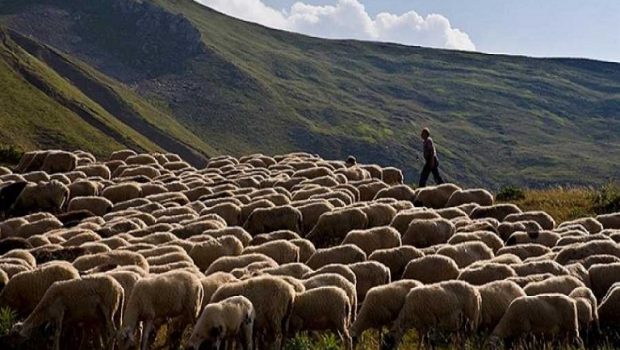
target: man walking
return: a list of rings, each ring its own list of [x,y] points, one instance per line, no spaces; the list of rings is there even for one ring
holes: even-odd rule
[[[432,140],[430,136],[430,132],[428,128],[424,128],[421,133],[421,137],[423,141],[423,153],[425,164],[422,170],[420,177],[419,183],[419,187],[425,187],[430,173],[432,173],[434,180],[436,184],[441,184],[444,182],[439,173],[438,168],[439,164],[438,163],[437,153]]]

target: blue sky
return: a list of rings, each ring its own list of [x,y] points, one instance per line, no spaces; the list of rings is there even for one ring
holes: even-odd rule
[[[410,0],[195,0],[231,15],[269,26],[322,37],[399,42],[405,44],[498,53],[518,54],[541,57],[581,57],[620,62],[620,0]]]

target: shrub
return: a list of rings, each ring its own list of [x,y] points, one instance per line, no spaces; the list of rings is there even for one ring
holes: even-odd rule
[[[16,321],[16,315],[14,311],[7,307],[3,307],[0,311],[0,336],[3,336],[8,334],[12,328]]]
[[[594,211],[598,214],[603,214],[616,212],[620,211],[620,184],[612,181],[602,186],[596,193],[594,200],[593,207]]]
[[[23,151],[19,150],[19,149],[12,145],[0,145],[0,163],[9,164],[13,165],[18,163],[23,155]]]
[[[500,201],[509,201],[520,200],[525,198],[525,191],[518,187],[509,185],[501,188],[496,195],[496,199]]]

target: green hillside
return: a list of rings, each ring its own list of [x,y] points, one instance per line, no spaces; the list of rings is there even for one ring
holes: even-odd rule
[[[38,0],[0,0],[0,23],[61,52],[98,82],[112,88],[135,112],[165,132],[207,154],[264,152],[269,154],[300,149],[319,153],[326,158],[341,158],[354,153],[361,161],[397,165],[405,169],[408,180],[414,182],[418,168],[419,128],[429,126],[439,147],[440,161],[450,181],[496,188],[505,184],[540,186],[551,184],[598,184],[620,176],[620,64],[574,59],[542,59],[470,53],[378,43],[318,39],[266,28],[230,18],[189,0],[156,0],[140,2],[132,0],[82,1]],[[85,94],[96,100],[114,116],[123,120],[107,103],[86,90]],[[16,103],[14,115],[25,112]],[[157,138],[148,139],[161,146]]]

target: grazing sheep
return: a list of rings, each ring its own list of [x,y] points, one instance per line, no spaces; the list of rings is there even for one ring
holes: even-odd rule
[[[305,262],[316,252],[316,248],[315,247],[312,243],[311,241],[301,238],[303,239],[296,239],[290,240],[290,243],[295,244],[299,249],[299,256],[300,254],[299,261],[301,262]]]
[[[306,277],[306,279],[301,281],[306,291],[318,288],[329,286],[337,287],[344,291],[348,296],[351,307],[351,320],[354,321],[358,304],[357,299],[357,294],[355,284],[341,275],[336,273],[319,272],[311,277]]]
[[[408,185],[401,184],[399,185],[395,185],[381,190],[376,194],[374,198],[375,200],[383,198],[393,198],[397,200],[403,200],[407,201],[414,202],[416,195],[415,191]]]
[[[274,240],[276,241],[267,242],[257,246],[251,246],[247,247],[243,250],[242,254],[260,253],[270,257],[275,260],[279,264],[283,264],[297,262],[299,261],[299,249],[296,245],[285,240]]]
[[[612,241],[593,241],[584,243],[571,245],[567,246],[560,251],[554,260],[563,265],[568,263],[571,261],[575,261],[583,259],[593,255],[600,255],[605,254],[620,257],[620,245]]]
[[[377,181],[357,185],[357,188],[360,194],[360,201],[372,201],[380,190],[390,187],[385,182]],[[391,199],[393,198],[388,198]]]
[[[519,209],[516,205],[512,204],[494,204],[496,205],[485,206],[481,206],[474,209],[470,215],[470,218],[475,219],[489,218],[493,218],[501,222],[509,215],[512,214],[522,213],[521,209]]]
[[[103,197],[109,200],[114,204],[120,203],[142,197],[142,189],[139,183],[132,182],[128,182],[124,183],[121,183],[114,185],[109,186],[104,189],[101,194]]]
[[[533,296],[543,294],[557,293],[561,294],[568,295],[575,289],[581,287],[585,287],[584,283],[578,279],[572,276],[555,276],[546,279],[543,281],[529,283],[524,289],[524,290],[528,296]]]
[[[481,304],[481,296],[476,288],[462,281],[449,281],[430,285],[413,288],[407,295],[402,309],[388,334],[384,339],[381,345],[381,349],[396,349],[406,331],[413,328],[419,336],[419,344],[424,343],[430,331],[435,329],[441,331],[449,332],[457,336],[476,331],[480,320]]]
[[[296,239],[301,239],[301,237],[296,233],[292,231],[286,230],[281,230],[268,233],[264,234],[260,234],[256,236],[250,241],[249,245],[252,246],[260,245],[269,242],[277,240],[284,240],[288,241]]]
[[[287,276],[292,277],[298,279],[302,279],[306,275],[314,271],[303,263],[296,262],[294,263],[289,263],[281,265],[277,267],[265,269],[260,272],[276,276]]]
[[[402,275],[406,266],[410,261],[424,256],[424,254],[417,248],[410,246],[401,246],[395,248],[376,250],[368,256],[368,261],[376,261],[381,263],[390,269],[392,279],[399,279]]]
[[[448,220],[441,218],[443,219],[415,219],[410,223],[406,232],[402,238],[402,245],[411,245],[417,248],[425,248],[440,244],[447,243],[455,232],[455,225]]]
[[[87,210],[95,215],[99,216],[103,216],[111,211],[113,204],[108,200],[102,197],[75,197],[69,202],[68,209],[70,211]]]
[[[12,209],[13,214],[25,214],[38,211],[59,212],[69,197],[69,189],[59,181],[53,180],[46,183],[40,183],[36,184],[30,183],[22,190],[15,203]]]
[[[55,282],[49,287],[40,301],[32,312],[24,322],[16,324],[14,328],[22,337],[30,338],[37,329],[49,323],[53,324],[55,330],[53,343],[56,350],[60,349],[60,338],[64,326],[77,326],[81,323],[90,324],[91,328],[104,330],[102,337],[107,348],[112,344],[115,333],[120,325],[120,317],[124,293],[121,285],[109,276],[95,276],[79,279],[74,279]]]
[[[620,324],[620,284],[616,284],[612,286],[599,305],[598,312],[600,323],[602,327],[618,327]]]
[[[514,245],[525,244],[529,243],[538,244],[551,248],[555,246],[561,237],[558,233],[550,231],[533,231],[525,232],[521,231],[512,233],[506,241],[506,245],[510,246]]]
[[[209,348],[219,349],[224,342],[229,342],[229,347],[236,343],[246,350],[252,349],[253,341],[253,331],[256,314],[255,308],[250,300],[242,296],[233,296],[217,303],[213,303],[206,306],[202,312],[196,324],[188,341],[186,349],[194,349]]]
[[[597,221],[601,223],[604,229],[609,229],[620,230],[620,212],[615,213],[599,215],[596,218]]]
[[[457,279],[459,275],[459,269],[456,263],[451,258],[440,255],[428,255],[413,260],[408,263],[402,275],[402,279],[411,279],[419,281],[424,284],[428,284],[451,280]]]
[[[499,323],[492,332],[489,339],[490,344],[496,345],[503,340],[510,338],[515,338],[532,335],[544,338],[549,337],[560,337],[572,343],[582,344],[579,334],[578,325],[578,317],[576,303],[573,299],[561,294],[543,294],[543,295],[519,297],[512,302],[501,319]]]
[[[326,286],[305,291],[296,295],[295,297],[289,324],[289,333],[292,334],[303,331],[331,331],[340,336],[344,344],[345,349],[352,350],[352,342],[348,329],[351,321],[350,319],[352,308],[348,296],[341,288],[330,286]],[[320,308],[321,312],[317,313]]]
[[[474,203],[480,206],[489,206],[493,205],[494,201],[493,195],[489,192],[483,189],[470,189],[464,190],[460,189],[452,193],[444,207],[457,207],[466,204]]]
[[[519,276],[526,276],[530,275],[537,274],[549,273],[556,276],[569,275],[569,271],[563,266],[553,261],[549,260],[539,261],[527,262],[519,264],[515,264],[511,265],[511,266],[517,274]]]
[[[341,276],[347,280],[354,285],[358,284],[357,283],[357,278],[355,274],[352,270],[348,265],[340,264],[330,264],[322,267],[312,272],[307,273],[302,278],[307,279],[320,275],[325,274],[337,274]]]
[[[476,286],[483,285],[494,281],[503,280],[508,278],[517,276],[516,272],[509,265],[486,262],[475,266],[472,265],[461,271],[458,277],[458,280],[462,280]]]
[[[362,262],[366,260],[366,254],[359,247],[349,244],[328,248],[318,249],[308,260],[306,263],[311,269],[318,269],[326,265],[335,263],[346,264],[352,264],[358,262]]]
[[[448,202],[453,193],[462,189],[457,186],[449,183],[435,186],[424,187],[417,190],[417,195],[414,202],[417,206],[421,206],[428,207],[436,209],[444,208]]]
[[[497,251],[497,255],[510,254],[517,255],[520,259],[524,260],[528,258],[541,256],[550,253],[551,249],[542,245],[538,244],[519,244],[521,245],[510,246],[506,246],[502,248]]]
[[[171,348],[178,348],[181,336],[186,327],[195,322],[201,309],[203,294],[202,284],[197,276],[189,272],[181,271],[174,271],[144,278],[136,283],[129,297],[122,323],[123,327],[118,333],[119,348],[126,349],[136,346],[141,343],[141,349],[145,350],[149,348],[152,333],[156,324],[162,323],[169,318],[173,318],[175,324],[174,333],[169,340],[172,344]],[[142,335],[140,342],[136,339],[136,333],[141,322],[143,326]]]
[[[387,184],[391,186],[403,184],[404,180],[404,178],[403,174],[401,170],[393,167],[386,167],[382,168],[382,175],[381,179]]]
[[[60,173],[64,173],[72,171],[76,168],[78,160],[76,155],[68,152],[60,151],[47,151],[43,161],[39,169],[40,170],[50,174]]]
[[[214,238],[218,238],[224,236],[233,236],[240,240],[244,247],[249,245],[250,240],[251,242],[252,236],[246,231],[241,227],[227,227],[223,228],[213,229],[208,229],[202,232],[204,234],[210,236]]]
[[[0,306],[8,306],[17,313],[20,317],[26,317],[32,312],[47,290],[53,283],[59,281],[79,278],[79,272],[69,264],[64,262],[55,262],[50,264],[44,265],[34,270],[17,274],[11,278],[0,293]]]
[[[589,288],[585,287],[580,287],[573,290],[569,295],[569,297],[575,300],[577,305],[579,328],[586,333],[591,330],[599,330],[598,304],[597,299]]]
[[[364,230],[354,230],[349,232],[345,237],[341,244],[352,244],[357,246],[361,249],[368,255],[377,250],[399,247],[401,244],[401,238],[399,233],[394,228],[387,226],[383,226],[379,227],[376,227]]]
[[[363,301],[367,293],[371,288],[382,285],[389,284],[391,281],[390,271],[387,267],[380,263],[375,261],[367,261],[348,265],[355,274],[357,283],[356,282],[357,300],[359,301]]]
[[[269,263],[273,267],[277,267],[278,265],[274,260],[267,256],[263,254],[253,253],[255,254],[248,254],[236,256],[223,256],[215,260],[208,268],[204,274],[208,276],[216,272],[231,272],[235,269],[239,268],[243,268],[253,263],[260,262],[265,262]]]
[[[221,257],[228,256],[237,256],[242,254],[243,250],[243,244],[235,236],[222,236],[222,237],[196,244],[190,251],[189,255],[198,268],[202,271],[204,271],[208,269],[214,261]]]
[[[442,217],[433,211],[429,211],[423,210],[419,208],[414,208],[397,213],[390,224],[393,227],[402,235],[406,233],[409,226],[412,221],[416,219],[438,219]]]
[[[391,205],[384,203],[371,203],[369,204],[360,206],[360,209],[367,215],[369,228],[389,225],[397,212]]]
[[[482,299],[480,317],[480,330],[491,331],[497,326],[512,302],[517,298],[526,296],[526,294],[520,286],[513,282],[505,280],[498,280],[481,285],[478,289]]]
[[[474,242],[466,242],[453,245],[448,245],[439,249],[436,254],[451,257],[461,269],[479,261],[489,260],[494,258],[493,251],[484,244],[485,243],[473,241]]]
[[[270,208],[257,208],[251,213],[244,225],[244,227],[250,234],[254,235],[262,233],[267,233],[279,230],[290,230],[297,233],[301,232],[302,215],[299,210],[289,205]]]
[[[495,233],[488,231],[475,231],[473,232],[458,232],[449,239],[447,243],[451,245],[455,245],[461,243],[475,241],[480,241],[486,245],[495,253],[504,246],[503,242]]]
[[[568,227],[572,225],[580,225],[584,227],[590,234],[595,234],[601,232],[604,228],[602,224],[594,218],[589,217],[582,218],[564,222],[557,227],[559,228]]]
[[[259,276],[242,281],[229,283],[222,286],[216,291],[211,300],[212,303],[221,301],[230,297],[238,295],[246,297],[254,306],[256,314],[254,329],[254,337],[258,348],[265,348],[269,346],[273,346],[278,349],[281,347],[282,338],[287,332],[287,327],[294,303],[296,293],[292,286],[281,278],[270,276]]]
[[[555,228],[556,224],[555,220],[548,214],[542,211],[527,211],[527,212],[511,214],[505,217],[504,221],[508,222],[531,221],[535,221],[540,225],[542,229],[547,230],[552,230]]]
[[[314,228],[307,234],[306,238],[313,242],[318,247],[325,247],[329,246],[333,243],[338,243],[342,241],[348,232],[353,230],[364,229],[368,227],[368,218],[364,211],[359,208],[348,208],[324,213],[320,216],[318,221]]]
[[[588,273],[592,290],[598,299],[602,299],[614,284],[620,281],[620,263],[612,263],[610,264],[600,264],[594,265],[589,268]]]
[[[351,327],[350,333],[355,345],[366,329],[376,329],[381,331],[383,327],[389,327],[397,318],[405,302],[405,298],[411,289],[423,285],[419,282],[414,280],[402,280],[388,284],[371,288],[367,293],[358,315]]]
[[[542,229],[538,223],[534,221],[520,221],[518,222],[503,222],[497,227],[497,231],[502,240],[507,241],[512,234],[518,231],[529,232],[540,232]]]
[[[140,254],[128,251],[112,251],[110,252],[80,256],[73,262],[73,266],[79,271],[86,271],[98,266],[115,264],[119,266],[128,265],[134,265],[138,266],[148,272],[149,267],[147,260]]]

